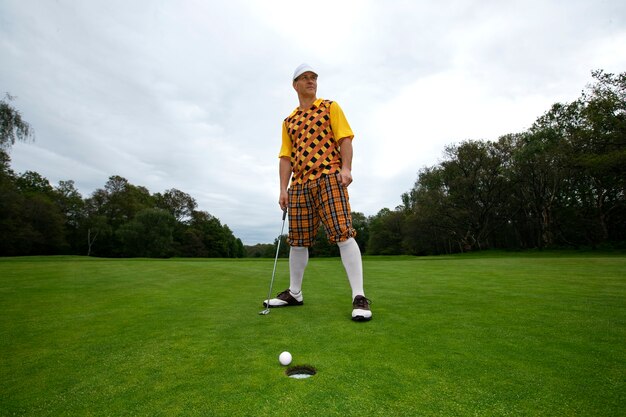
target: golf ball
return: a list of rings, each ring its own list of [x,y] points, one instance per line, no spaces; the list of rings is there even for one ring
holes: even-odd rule
[[[285,366],[290,364],[292,360],[292,356],[289,352],[285,351],[279,355],[279,361],[281,364],[281,365]]]

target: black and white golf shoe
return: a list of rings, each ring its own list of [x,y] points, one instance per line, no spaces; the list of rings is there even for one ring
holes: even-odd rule
[[[276,295],[276,297],[269,300],[264,300],[263,305],[270,308],[290,306],[299,306],[303,304],[303,299],[302,292],[296,294],[290,293],[292,292],[288,289]]]
[[[372,317],[372,313],[369,305],[371,301],[363,296],[358,294],[353,300],[352,321],[369,321]]]

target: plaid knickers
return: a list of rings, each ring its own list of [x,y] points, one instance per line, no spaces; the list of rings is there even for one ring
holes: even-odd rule
[[[302,184],[292,184],[288,191],[289,197],[289,229],[288,242],[290,246],[309,247],[313,245],[321,222],[324,226],[327,237],[332,244],[344,241],[356,235],[356,230],[353,228],[347,188],[340,184],[339,173],[321,176],[319,179],[307,181]]]

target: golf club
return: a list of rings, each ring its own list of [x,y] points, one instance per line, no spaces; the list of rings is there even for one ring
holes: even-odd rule
[[[268,294],[267,301],[266,309],[258,313],[261,315],[266,315],[270,313],[269,301],[272,293],[272,289],[275,276],[277,261],[283,233],[287,211],[288,210],[284,209],[282,219],[282,225],[280,234],[278,238],[278,242],[276,252],[271,280]]]

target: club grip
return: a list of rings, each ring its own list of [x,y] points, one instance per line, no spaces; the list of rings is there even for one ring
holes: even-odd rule
[[[287,209],[284,209],[283,212],[282,220],[284,221],[286,217],[287,213]]]

